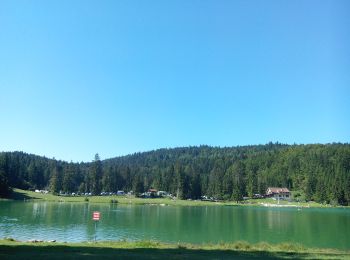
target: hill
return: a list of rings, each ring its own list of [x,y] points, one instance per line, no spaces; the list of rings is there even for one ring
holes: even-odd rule
[[[150,188],[167,191],[183,199],[197,199],[204,195],[215,197],[219,199],[230,199],[238,201],[245,196],[252,196],[257,193],[263,194],[268,186],[281,186],[296,190],[305,195],[302,199],[335,204],[350,205],[350,145],[341,143],[325,144],[291,145],[269,143],[264,145],[228,147],[223,148],[206,146],[163,149],[113,158],[101,161],[97,154],[91,163],[70,163],[47,158],[21,152],[0,152],[0,195],[5,196],[9,193],[11,188],[32,189],[47,189],[56,193],[63,192],[67,193],[76,192],[98,194],[102,191],[114,192],[122,190],[140,193]]]

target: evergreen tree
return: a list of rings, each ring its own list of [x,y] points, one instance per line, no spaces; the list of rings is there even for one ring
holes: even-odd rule
[[[176,197],[180,199],[184,199],[185,198],[184,185],[185,180],[184,175],[183,169],[180,163],[178,162],[177,162],[174,168],[175,172],[175,183],[174,181],[175,187],[175,191]]]
[[[7,174],[8,170],[8,158],[7,154],[2,154],[4,155],[0,156],[0,197],[4,197],[8,196],[11,190],[9,186],[8,178]]]
[[[57,166],[53,169],[52,177],[51,175],[49,187],[51,192],[54,193],[59,193],[62,189],[62,178]]]
[[[244,180],[245,171],[245,167],[243,163],[239,161],[238,161],[234,163],[229,170],[231,172],[233,179],[233,188],[232,199],[237,202],[242,201],[245,192],[244,189],[245,185]]]
[[[78,188],[75,181],[75,174],[76,174],[74,165],[72,162],[64,167],[63,174],[62,185],[62,189],[65,193],[69,193],[76,192]]]
[[[252,198],[256,192],[256,178],[253,172],[250,170],[249,172],[248,170],[247,177],[247,191],[248,197]]]
[[[98,152],[95,156],[93,163],[91,164],[90,171],[90,183],[91,187],[90,189],[92,193],[92,194],[97,195],[101,193],[102,183],[102,164],[99,157]]]
[[[144,192],[144,187],[143,182],[140,176],[138,174],[138,177],[137,175],[135,179],[134,177],[133,187],[133,191],[135,195],[135,196],[139,196],[140,194]]]
[[[200,199],[201,195],[201,181],[199,173],[195,173],[192,177],[191,182],[191,193],[190,197],[193,199]]]
[[[129,166],[128,165],[125,169],[124,178],[125,182],[124,186],[127,191],[130,191],[132,188],[132,180],[131,171]]]
[[[112,167],[109,167],[103,171],[102,182],[102,190],[108,192],[112,191],[113,189],[113,184],[112,180],[113,178]]]

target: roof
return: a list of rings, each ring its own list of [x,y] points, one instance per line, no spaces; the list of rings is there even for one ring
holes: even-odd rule
[[[269,190],[273,193],[288,193],[290,192],[288,188],[274,187],[268,187],[268,191]]]

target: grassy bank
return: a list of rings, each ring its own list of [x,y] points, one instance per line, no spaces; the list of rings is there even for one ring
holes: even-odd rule
[[[296,207],[305,207],[309,208],[314,207],[320,207],[324,208],[329,207],[335,207],[327,204],[321,204],[316,202],[310,201],[312,202],[297,202],[291,201],[293,202],[285,201],[279,201],[279,202],[270,198],[265,198],[263,199],[250,199],[246,201],[245,205],[252,205],[271,206],[281,206],[281,207],[285,206]]]
[[[285,244],[271,245],[266,243],[252,244],[245,242],[239,242],[227,244],[211,244],[203,245],[181,244],[167,244],[150,241],[131,242],[121,241],[116,242],[78,243],[40,243],[20,242],[5,240],[0,240],[0,259],[82,259],[147,259],[233,259],[299,259],[350,259],[350,252],[330,249],[308,249],[296,244]]]
[[[230,201],[223,201],[217,202],[194,200],[175,200],[168,198],[137,198],[133,196],[91,196],[87,197],[79,196],[57,196],[52,194],[48,194],[36,193],[31,191],[15,189],[9,199],[14,200],[36,200],[41,201],[64,202],[74,202],[107,203],[111,203],[112,200],[117,200],[121,204],[133,204],[137,205],[148,204],[171,205],[192,206],[207,206],[216,205],[235,206],[240,205],[263,206],[273,206],[306,207],[330,207],[330,205],[326,205],[313,202],[298,202],[278,201],[271,199],[254,199],[246,200],[241,203],[237,203]]]
[[[137,205],[148,204],[173,205],[186,205],[190,206],[213,205],[223,205],[227,203],[221,202],[217,202],[190,200],[175,200],[168,198],[137,198],[134,196],[90,196],[86,197],[82,196],[58,196],[51,194],[46,194],[38,193],[26,190],[14,189],[13,193],[9,199],[14,200],[35,200],[40,201],[63,202],[78,202],[101,203],[111,203],[112,200],[116,200],[120,204],[133,204]]]

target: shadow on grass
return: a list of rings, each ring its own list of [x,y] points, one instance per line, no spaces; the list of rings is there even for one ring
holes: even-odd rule
[[[214,250],[193,249],[181,248],[170,249],[140,248],[131,249],[115,248],[102,247],[68,246],[54,245],[56,246],[26,245],[0,245],[0,259],[57,259],[135,259],[205,259],[275,259],[318,258],[318,256],[316,255],[305,253],[295,253],[251,251]],[[343,255],[337,255],[337,259],[345,257]],[[322,254],[323,258],[328,258],[326,254]],[[329,255],[329,258],[334,258],[334,255]]]
[[[18,192],[16,191],[12,191],[9,197],[10,199],[17,200],[28,200],[39,199],[37,198],[28,196],[24,193]]]

